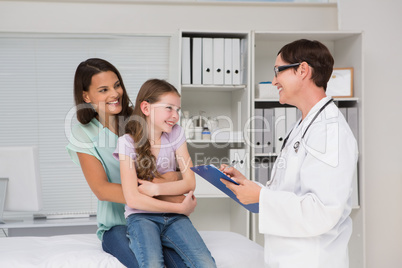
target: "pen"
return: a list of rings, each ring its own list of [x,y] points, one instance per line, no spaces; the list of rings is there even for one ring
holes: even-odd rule
[[[237,160],[233,160],[231,164],[226,167],[227,168],[233,167],[240,162]]]

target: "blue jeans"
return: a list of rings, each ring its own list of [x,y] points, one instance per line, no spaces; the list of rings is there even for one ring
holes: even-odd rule
[[[129,240],[127,237],[127,226],[123,225],[119,225],[113,227],[109,230],[104,233],[103,236],[102,247],[104,251],[112,255],[118,259],[121,263],[127,267],[132,268],[138,268],[139,266],[137,260],[135,256],[129,247]],[[164,247],[163,252],[165,263],[166,266],[170,268],[183,268],[187,267],[182,258],[173,249]]]
[[[127,219],[127,229],[130,242],[130,247],[137,258],[140,267],[150,267],[154,268],[159,267],[164,267],[163,254],[162,247],[171,248],[175,250],[180,256],[188,267],[202,267],[209,268],[216,267],[215,262],[210,252],[199,234],[187,216],[181,214],[163,213],[152,214],[150,213],[140,213],[130,215]]]

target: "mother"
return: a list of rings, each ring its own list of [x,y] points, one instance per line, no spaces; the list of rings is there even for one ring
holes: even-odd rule
[[[125,201],[121,185],[119,163],[113,158],[112,154],[115,149],[119,134],[124,134],[124,123],[130,116],[133,110],[120,73],[112,64],[102,59],[92,58],[80,63],[76,70],[74,81],[74,96],[77,109],[77,119],[81,123],[73,127],[67,149],[73,161],[80,166],[89,186],[98,199],[97,217],[98,225],[97,236],[102,242],[102,247],[104,251],[114,256],[127,267],[138,267],[137,261],[129,246],[129,241],[126,235],[126,221],[124,215],[124,205]],[[172,249],[164,248],[165,264],[169,267],[186,267],[179,255]],[[182,203],[188,211],[193,211],[196,205],[196,201]],[[179,202],[183,201],[183,197],[165,197],[164,201]],[[166,180],[176,180],[178,175],[174,173],[164,175]]]

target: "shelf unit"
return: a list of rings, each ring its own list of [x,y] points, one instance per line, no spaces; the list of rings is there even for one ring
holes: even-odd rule
[[[181,89],[184,92],[188,91],[188,92],[192,91],[196,92],[197,91],[201,91],[220,92],[230,92],[240,90],[244,90],[246,89],[246,85],[183,85],[182,84]]]
[[[251,41],[249,32],[224,32],[202,31],[187,31],[181,30],[178,35],[179,55],[178,89],[182,97],[182,111],[188,111],[195,124],[201,114],[206,123],[208,118],[216,118],[219,124],[218,128],[214,133],[211,129],[211,140],[205,140],[192,138],[187,140],[190,154],[194,165],[212,164],[218,167],[222,164],[227,164],[236,159],[243,160],[241,167],[246,175],[249,176],[250,150],[248,143],[250,137],[242,131],[247,125],[251,110],[250,87],[250,79],[251,73],[250,69]],[[182,84],[182,46],[183,37],[189,37],[192,43],[193,38],[233,38],[240,39],[240,83],[227,85],[216,84]],[[248,211],[225,195],[218,189],[196,174],[196,185],[195,195],[197,199],[197,207],[190,217],[197,230],[215,230],[236,232],[250,238],[250,215]],[[237,151],[241,153],[236,155]]]
[[[254,116],[256,107],[280,107],[279,99],[260,99],[256,98],[255,90],[259,82],[266,81],[271,81],[274,76],[273,68],[279,49],[284,45],[295,40],[302,39],[306,39],[317,40],[325,44],[331,52],[335,60],[334,68],[339,68],[354,67],[354,72],[353,87],[355,96],[347,98],[335,98],[335,103],[340,107],[357,107],[358,115],[358,137],[357,137],[360,153],[358,163],[358,175],[356,179],[356,186],[354,195],[357,197],[357,193],[362,193],[364,175],[362,172],[363,159],[361,159],[363,139],[362,126],[363,122],[362,115],[363,81],[363,34],[359,32],[329,31],[321,32],[264,32],[256,31],[252,33],[252,67],[253,73],[251,81],[252,84],[251,97],[253,105],[251,115]],[[363,213],[361,209],[360,210],[362,198],[357,198],[351,215],[354,225],[353,232],[349,246],[351,267],[353,267],[363,259]],[[252,231],[252,239],[263,245],[263,235],[258,233],[258,215],[253,214],[251,219]],[[256,154],[254,150],[251,150],[251,159],[254,161],[259,158],[269,157],[275,159],[277,154]],[[255,178],[255,169],[250,172],[252,178]],[[253,134],[252,141],[256,138]]]
[[[233,121],[228,130],[235,138],[222,141],[215,139],[209,141],[193,139],[188,140],[190,154],[195,165],[210,163],[217,165],[230,161],[230,150],[243,149],[246,153],[246,165],[247,169],[244,173],[248,178],[255,179],[254,161],[260,158],[269,158],[271,162],[277,157],[276,153],[255,153],[254,142],[255,121],[251,120],[255,115],[255,107],[283,107],[277,99],[262,99],[256,98],[255,90],[258,83],[271,80],[274,75],[273,66],[279,49],[284,45],[295,40],[303,38],[322,41],[329,49],[335,60],[334,68],[340,68],[353,67],[353,97],[335,99],[335,103],[340,107],[357,107],[358,113],[358,143],[360,152],[358,166],[358,188],[360,203],[355,203],[351,215],[354,226],[352,236],[349,245],[351,267],[357,267],[363,258],[364,236],[362,200],[361,196],[363,192],[364,182],[362,151],[363,137],[362,128],[363,90],[363,34],[359,32],[338,31],[290,32],[262,31],[246,32],[179,31],[177,41],[179,50],[177,59],[178,74],[174,79],[182,96],[182,111],[189,111],[192,116],[197,116],[201,110],[208,112],[205,116],[210,117],[222,116]],[[241,85],[181,85],[181,46],[183,37],[240,38],[243,45],[241,49],[243,69],[242,81]],[[258,233],[258,214],[252,214],[247,211],[207,182],[201,178],[197,178],[197,184],[196,195],[198,199],[198,205],[195,212],[190,216],[194,224],[199,230],[216,230],[233,231],[242,234],[263,245],[263,236]],[[228,126],[219,126],[224,128]]]

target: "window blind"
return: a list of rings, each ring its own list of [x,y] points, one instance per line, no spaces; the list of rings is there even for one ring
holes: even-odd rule
[[[79,63],[89,58],[96,57],[105,59],[114,64],[121,73],[130,98],[134,102],[138,91],[143,82],[150,78],[169,79],[169,54],[170,36],[164,36],[75,35],[38,34],[20,35],[0,35],[0,79],[1,83],[0,112],[0,146],[12,146],[37,145],[39,149],[40,174],[42,182],[43,212],[86,211],[96,211],[97,200],[88,186],[80,168],[72,162],[65,148],[68,142],[64,127],[65,117],[74,109],[73,90],[73,81],[75,70]]]

